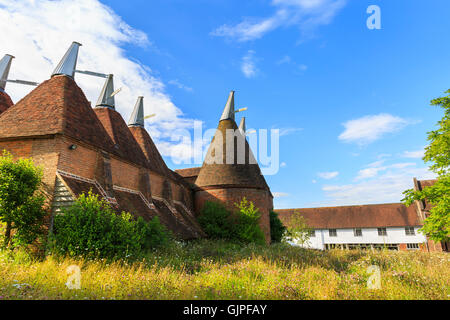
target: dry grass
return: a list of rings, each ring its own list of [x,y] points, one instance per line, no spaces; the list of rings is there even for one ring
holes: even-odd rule
[[[48,257],[42,261],[31,259],[23,253],[0,252],[0,300],[15,299],[191,299],[398,299],[431,299],[450,300],[450,255],[443,253],[404,252],[387,252],[337,251],[322,252],[281,245],[268,247],[251,245],[247,246],[202,240],[186,244],[175,244],[163,250],[153,252],[143,261],[131,263],[124,262],[90,261],[80,259]],[[68,278],[66,270],[70,265],[78,265],[81,269],[81,290],[69,290],[65,284]],[[371,290],[367,289],[367,268],[374,264],[381,268],[381,290]]]

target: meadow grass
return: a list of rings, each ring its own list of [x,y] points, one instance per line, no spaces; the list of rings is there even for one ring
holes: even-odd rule
[[[187,243],[175,243],[165,248],[148,253],[145,259],[131,263],[126,261],[88,260],[81,258],[67,258],[48,256],[44,259],[33,259],[23,252],[0,251],[0,300],[23,299],[31,300],[38,299],[90,299],[106,300],[113,299],[186,299],[190,300],[221,299],[281,299],[285,300],[336,299],[410,299],[450,300],[450,255],[443,253],[337,250],[323,252],[280,244],[270,246],[242,245],[218,241],[199,240]],[[68,276],[66,270],[71,264],[81,267],[81,290],[71,290],[66,287]],[[367,284],[368,277],[367,268],[372,265],[380,266],[381,272],[381,289],[368,289]]]

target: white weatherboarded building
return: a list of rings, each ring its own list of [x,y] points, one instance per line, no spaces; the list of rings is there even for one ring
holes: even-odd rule
[[[418,231],[423,225],[423,218],[416,205],[406,206],[400,203],[387,204],[365,205],[331,207],[275,210],[285,225],[289,225],[290,217],[297,212],[305,218],[306,222],[314,231],[309,240],[304,246],[313,249],[326,250],[335,248],[350,249],[360,248],[365,249],[376,249],[387,248],[393,250],[409,250],[440,251],[439,247]]]

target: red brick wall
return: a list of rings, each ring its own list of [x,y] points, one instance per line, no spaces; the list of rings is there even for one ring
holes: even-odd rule
[[[52,138],[38,139],[28,139],[12,141],[0,141],[0,150],[6,150],[12,154],[16,158],[32,158],[34,164],[42,168],[43,172],[43,190],[46,194],[50,202],[52,198],[56,175],[56,170],[59,157],[59,153],[57,151],[58,139],[51,137]]]
[[[59,144],[60,157],[58,165],[58,169],[67,172],[80,176],[91,179],[95,179],[95,172],[97,161],[98,151],[91,147],[86,146],[81,144],[75,140],[61,136]],[[68,148],[72,145],[76,145],[76,150],[71,150]]]
[[[139,172],[140,171],[139,167],[135,166],[111,157],[111,167],[113,184],[123,187],[135,190],[139,190],[139,179],[140,181]]]
[[[152,195],[159,197],[162,197],[163,195],[163,188],[164,178],[158,174],[151,172],[150,174],[150,178],[152,191]]]
[[[265,236],[267,243],[270,243],[270,219],[269,212],[273,207],[272,199],[266,190],[241,188],[230,188],[226,189],[212,189],[197,191],[195,194],[195,209],[198,215],[206,201],[219,201],[225,204],[229,211],[236,211],[235,203],[239,203],[245,196],[248,201],[252,201],[262,214],[260,222],[260,226]]]

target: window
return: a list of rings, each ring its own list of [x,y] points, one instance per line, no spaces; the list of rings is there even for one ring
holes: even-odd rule
[[[387,232],[386,228],[378,228],[378,235],[381,236],[387,236]]]
[[[419,244],[415,243],[411,243],[407,244],[407,249],[410,250],[418,250],[419,248]]]
[[[354,236],[357,237],[362,237],[362,229],[358,228],[355,228],[354,231]]]
[[[415,232],[414,227],[405,227],[405,234],[409,236],[414,236],[415,234]]]
[[[309,235],[311,237],[315,237],[315,230],[310,230]]]
[[[329,236],[332,237],[337,237],[337,230],[335,229],[329,229]]]

